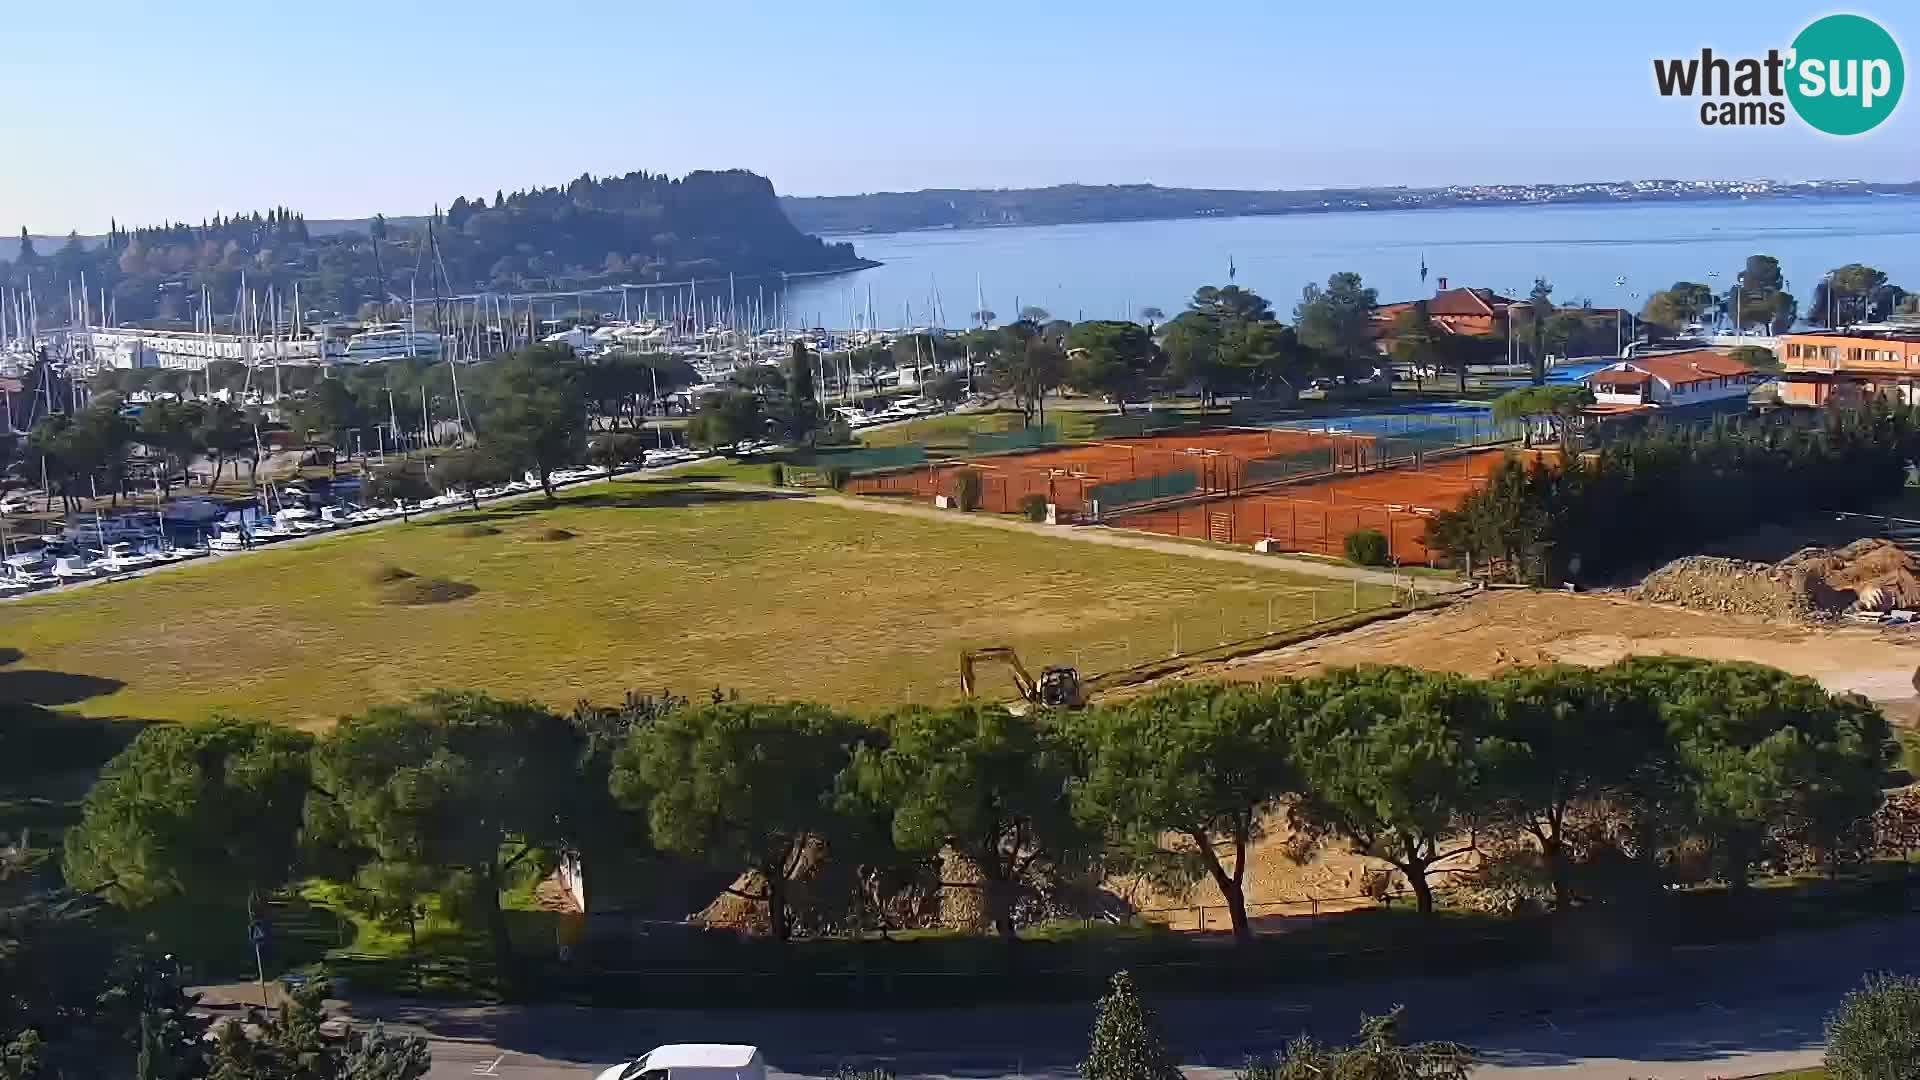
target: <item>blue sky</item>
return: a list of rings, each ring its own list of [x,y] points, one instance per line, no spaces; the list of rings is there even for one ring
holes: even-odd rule
[[[1919,61],[1920,8],[1887,0],[1840,9],[1753,0],[1738,5],[1631,1],[1511,7],[1432,0],[1309,5],[1285,0],[1175,4],[1030,0],[1019,3],[808,2],[337,2],[96,0],[8,5],[0,41],[0,228],[63,231],[286,204],[318,217],[417,212],[455,196],[557,181],[579,174],[744,166],[768,175],[783,194],[1117,182],[1259,188],[1665,177],[1920,178],[1920,106],[1910,100],[1872,135],[1841,142],[1803,128],[1703,129],[1693,106],[1652,92],[1652,56],[1762,53],[1830,9],[1877,17]]]

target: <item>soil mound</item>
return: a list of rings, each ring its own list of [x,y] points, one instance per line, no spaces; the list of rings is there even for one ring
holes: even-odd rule
[[[501,530],[491,525],[483,524],[470,524],[460,527],[455,533],[462,537],[474,538],[499,535]]]
[[[1920,608],[1920,571],[1911,555],[1888,540],[1867,538],[1836,549],[1808,546],[1773,564],[1712,556],[1689,556],[1677,559],[1650,574],[1634,592],[1639,598],[1702,610],[1786,620],[1827,620],[1853,611],[1881,611]]]
[[[575,538],[577,534],[568,530],[560,528],[549,528],[535,534],[534,539],[542,541],[554,542],[570,540]]]
[[[385,585],[413,578],[417,576],[412,572],[392,564],[385,564],[378,567],[369,574],[368,580],[375,585]]]
[[[410,575],[405,578],[388,583],[380,588],[380,602],[388,605],[415,606],[453,602],[477,594],[478,587],[468,583],[438,578],[426,578]]]

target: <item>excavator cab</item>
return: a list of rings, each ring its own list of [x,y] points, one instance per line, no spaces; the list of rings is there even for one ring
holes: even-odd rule
[[[1044,668],[1038,681],[1037,688],[1038,703],[1047,707],[1078,708],[1085,704],[1084,693],[1077,671],[1074,667],[1055,665]]]
[[[1018,716],[1031,707],[1070,708],[1084,707],[1087,700],[1086,690],[1074,667],[1056,665],[1043,668],[1039,679],[1035,680],[1011,647],[992,647],[962,652],[960,663],[960,679],[964,698],[973,699],[976,695],[976,665],[982,661],[1004,662],[1009,668],[1020,696],[1016,707],[1011,708]]]

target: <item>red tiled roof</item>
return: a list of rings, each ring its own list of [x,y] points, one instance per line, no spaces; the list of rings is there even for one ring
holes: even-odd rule
[[[1602,369],[1587,376],[1585,381],[1624,384],[1640,381],[1620,378],[1625,373],[1640,372],[1653,376],[1670,385],[1692,384],[1713,379],[1750,373],[1751,367],[1712,350],[1692,350],[1684,352],[1640,358],[1623,362],[1622,366]]]
[[[1503,313],[1505,305],[1514,302],[1487,289],[1454,288],[1441,291],[1429,298],[1424,298],[1430,317],[1490,316]],[[1395,302],[1376,306],[1374,315],[1377,320],[1389,322],[1421,300]]]
[[[1621,386],[1641,385],[1651,380],[1653,376],[1643,371],[1634,370],[1608,369],[1593,374],[1590,378],[1594,383]]]
[[[1752,368],[1723,354],[1709,350],[1693,350],[1686,352],[1648,357],[1629,361],[1634,368],[1647,372],[1670,384],[1680,384],[1704,381],[1708,379],[1751,373]]]
[[[1428,301],[1428,313],[1433,316],[1490,316],[1496,314],[1496,306],[1502,307],[1514,301],[1485,289],[1455,288],[1441,291]]]

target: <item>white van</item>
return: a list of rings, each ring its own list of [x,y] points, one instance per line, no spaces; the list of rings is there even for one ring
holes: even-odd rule
[[[599,1073],[596,1080],[701,1080],[766,1080],[766,1065],[757,1047],[731,1044],[669,1044],[655,1049],[633,1062],[611,1067]]]

